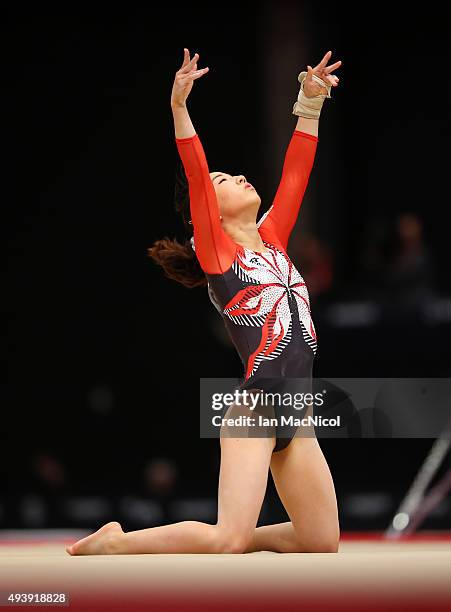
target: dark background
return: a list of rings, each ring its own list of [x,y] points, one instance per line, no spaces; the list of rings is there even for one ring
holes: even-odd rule
[[[5,90],[13,139],[7,155],[13,166],[14,195],[3,200],[10,217],[8,228],[8,281],[4,297],[7,326],[8,396],[2,409],[0,527],[95,527],[109,519],[122,520],[125,529],[190,518],[213,521],[220,458],[218,440],[199,439],[198,378],[242,376],[242,364],[222,332],[221,322],[203,289],[188,290],[166,278],[147,256],[147,248],[161,236],[185,236],[173,204],[176,151],[170,101],[173,78],[183,60],[183,47],[200,54],[199,67],[210,66],[209,74],[196,81],[187,106],[205,148],[211,170],[245,174],[261,194],[263,211],[269,206],[279,181],[284,154],[297,118],[290,113],[298,92],[297,74],[332,50],[331,62],[341,59],[340,82],[322,108],[316,159],[289,251],[303,274],[303,237],[316,236],[333,262],[332,281],[311,299],[319,343],[314,374],[323,377],[449,377],[451,372],[451,284],[449,248],[448,94],[447,34],[441,5],[418,7],[379,3],[355,10],[341,3],[265,2],[245,5],[231,4],[167,4],[151,9],[11,13],[3,25]],[[431,446],[432,440],[356,440],[321,440],[337,491],[343,528],[384,529]],[[400,249],[399,220],[404,213],[413,214],[422,230],[421,247],[428,263],[404,283],[393,272],[393,258]],[[260,522],[286,520],[271,481]],[[424,525],[450,528],[448,501]]]

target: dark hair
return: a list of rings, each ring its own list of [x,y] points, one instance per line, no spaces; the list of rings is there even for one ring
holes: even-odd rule
[[[148,250],[148,254],[156,263],[162,267],[167,277],[180,283],[189,288],[207,285],[207,280],[191,245],[190,237],[181,242],[174,238],[165,237],[156,241]],[[190,219],[189,185],[182,162],[179,157],[176,167],[175,178],[174,201],[176,211],[181,214],[186,233],[192,236],[193,228]]]

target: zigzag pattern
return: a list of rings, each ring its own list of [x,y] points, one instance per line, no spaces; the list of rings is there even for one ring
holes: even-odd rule
[[[279,356],[287,345],[288,345],[291,339],[292,334],[291,330],[292,326],[291,320],[285,336],[285,337],[278,345],[276,349],[272,351],[270,355],[266,356],[264,354],[273,339],[269,337],[264,348],[256,357],[254,363],[250,376],[254,375],[262,361],[267,360],[271,360]]]

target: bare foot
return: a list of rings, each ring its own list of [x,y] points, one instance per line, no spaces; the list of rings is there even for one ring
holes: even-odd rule
[[[84,538],[79,540],[71,546],[66,547],[66,551],[71,555],[84,555],[107,554],[114,554],[114,548],[113,544],[118,534],[123,534],[123,530],[118,522],[110,522],[101,527],[101,528],[92,534]]]

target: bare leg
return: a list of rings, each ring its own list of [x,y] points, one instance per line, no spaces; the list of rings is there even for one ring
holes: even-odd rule
[[[278,552],[334,552],[338,551],[339,531],[337,503],[332,478],[323,454],[316,438],[305,438],[295,437],[285,450],[272,454],[271,469],[278,493],[292,521],[283,523],[259,527],[254,532],[253,539],[245,552],[251,552],[263,550]]]
[[[291,521],[288,522],[262,526],[255,529],[252,541],[245,552],[271,551],[276,552],[283,553],[300,552],[300,545],[298,541],[297,536]]]
[[[218,520],[216,525],[192,521],[186,521],[174,524],[124,533],[118,523],[109,523],[96,532],[67,548],[67,552],[74,555],[93,554],[185,553],[233,553],[244,552],[252,539],[266,490],[269,466],[274,442],[274,438],[221,438],[221,462],[218,497]]]

